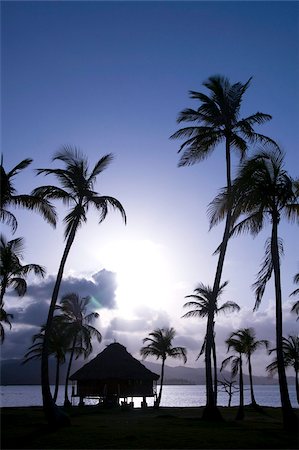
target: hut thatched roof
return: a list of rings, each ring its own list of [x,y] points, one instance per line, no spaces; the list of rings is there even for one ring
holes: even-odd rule
[[[148,380],[156,380],[160,377],[148,369],[130,354],[123,345],[117,343],[113,343],[109,345],[93,359],[73,374],[70,378],[72,380],[92,380],[115,379]]]

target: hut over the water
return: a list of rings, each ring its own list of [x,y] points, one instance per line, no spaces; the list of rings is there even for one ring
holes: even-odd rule
[[[143,397],[142,405],[146,407],[146,397],[152,397],[156,395],[156,382],[159,376],[148,369],[128,352],[124,346],[118,343],[113,343],[109,345],[93,359],[72,375],[70,379],[77,382],[77,391],[75,396],[80,397],[80,403],[84,403],[84,398],[88,397],[93,398],[99,398],[100,402],[110,405],[119,405],[119,399],[123,398],[126,405],[128,397]]]

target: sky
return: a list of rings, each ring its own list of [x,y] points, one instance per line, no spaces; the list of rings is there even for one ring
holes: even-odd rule
[[[92,296],[94,309],[101,315],[94,324],[102,333],[103,343],[95,345],[92,357],[116,339],[138,358],[142,341],[153,329],[173,326],[177,333],[174,344],[188,348],[188,367],[203,367],[203,360],[196,360],[204,338],[206,323],[204,319],[183,319],[185,296],[191,294],[199,282],[212,285],[218,257],[212,255],[222,237],[223,223],[209,231],[207,206],[225,183],[224,146],[219,146],[208,159],[191,167],[178,168],[178,149],[182,142],[168,139],[179,127],[175,120],[183,108],[200,106],[188,96],[189,90],[206,92],[202,84],[210,76],[219,74],[228,77],[232,82],[252,80],[244,98],[241,111],[242,117],[259,111],[273,115],[272,121],[255,129],[276,140],[284,151],[286,167],[292,177],[298,176],[299,104],[299,2],[278,1],[229,2],[225,1],[107,2],[95,1],[29,2],[1,1],[2,34],[1,39],[1,141],[5,169],[9,170],[23,159],[30,157],[34,162],[14,179],[18,193],[28,193],[36,187],[56,180],[36,175],[35,168],[55,167],[50,158],[64,145],[75,145],[87,155],[91,168],[104,154],[113,153],[115,159],[97,182],[98,193],[115,196],[125,208],[128,218],[126,227],[119,214],[111,211],[103,224],[98,225],[96,214],[90,211],[87,224],[79,230],[67,262],[60,295],[71,292]],[[64,247],[62,218],[67,214],[63,205],[55,204],[60,219],[55,231],[37,214],[22,210],[15,210],[19,225],[14,237],[6,225],[1,225],[1,232],[9,239],[21,236],[25,239],[24,263],[37,263],[46,267],[47,275],[43,281],[30,276],[26,296],[21,300],[8,291],[5,302],[7,312],[14,314],[13,327],[8,331],[0,352],[3,359],[22,358],[31,343],[31,338],[46,319],[49,299]],[[258,237],[240,236],[229,243],[222,279],[230,281],[220,301],[233,300],[241,306],[241,312],[217,317],[216,336],[219,362],[227,356],[225,340],[232,331],[242,327],[255,327],[257,338],[270,340],[273,347],[275,336],[275,313],[273,279],[269,283],[259,310],[253,313],[254,295],[251,286],[261,265],[265,241],[270,234],[269,225]],[[290,311],[292,300],[288,296],[295,288],[292,277],[299,271],[298,248],[298,228],[282,221],[279,232],[286,250],[281,266],[284,307],[284,335],[296,333],[298,323]],[[255,373],[263,375],[270,357],[261,349],[253,361]],[[237,155],[233,155],[233,171],[235,175],[239,163]],[[169,361],[169,365],[178,365],[179,361]]]

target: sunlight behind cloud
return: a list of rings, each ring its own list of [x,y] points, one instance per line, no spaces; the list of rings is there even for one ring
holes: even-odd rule
[[[116,299],[118,307],[123,317],[133,317],[135,309],[142,305],[146,305],[152,308],[164,308],[169,295],[170,277],[170,263],[167,259],[163,247],[149,240],[135,240],[123,240],[108,244],[101,252],[101,259],[107,269],[116,272],[117,276],[117,284]]]

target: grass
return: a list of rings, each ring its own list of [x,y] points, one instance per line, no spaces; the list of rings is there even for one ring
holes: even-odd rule
[[[264,414],[258,413],[250,407],[246,407],[246,415],[244,421],[235,421],[236,408],[219,408],[225,420],[220,423],[205,422],[201,420],[202,408],[162,408],[158,411],[151,408],[145,410],[137,409],[126,411],[115,409],[106,410],[95,407],[73,408],[70,411],[72,426],[53,431],[48,428],[41,407],[27,407],[25,408],[2,408],[1,412],[2,432],[1,448],[6,449],[171,449],[283,449],[289,449],[298,448],[299,440],[298,434],[284,431],[282,427],[282,421],[280,408],[264,408]]]

